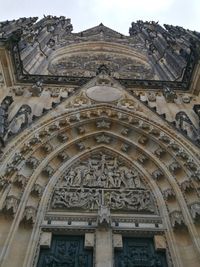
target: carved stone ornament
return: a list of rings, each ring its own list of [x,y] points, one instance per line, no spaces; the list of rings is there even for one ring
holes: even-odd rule
[[[104,134],[97,136],[96,137],[96,142],[98,143],[102,143],[109,144],[111,140],[111,137],[108,136]]]
[[[200,203],[198,202],[196,202],[190,205],[190,211],[193,219],[195,220],[200,219]]]
[[[34,195],[41,196],[44,189],[43,186],[42,186],[39,184],[35,183],[32,188],[31,193]]]
[[[99,210],[101,206],[105,206],[111,210],[121,210],[128,211],[154,213],[155,209],[150,191],[146,189],[142,182],[139,174],[135,169],[131,169],[125,166],[123,162],[117,158],[103,154],[99,155],[96,155],[85,161],[81,162],[79,166],[74,166],[66,172],[62,180],[55,190],[53,196],[51,204],[51,209],[74,209],[95,210]]]
[[[180,164],[177,162],[172,162],[169,166],[169,170],[173,173],[177,173],[181,168]]]
[[[180,185],[181,190],[185,192],[191,191],[195,188],[194,187],[191,181],[187,180],[183,181]]]
[[[16,196],[12,195],[8,196],[7,196],[4,203],[3,208],[4,210],[13,213],[11,214],[15,214],[17,210],[19,200]]]
[[[107,227],[111,225],[111,217],[110,210],[107,206],[101,205],[100,206],[98,210],[98,217],[97,221],[99,225],[100,226]]]
[[[158,180],[164,176],[163,172],[159,169],[155,170],[152,174],[152,178],[155,180]]]
[[[192,171],[191,178],[193,179],[197,182],[200,182],[200,170],[198,170],[193,172]]]
[[[141,154],[137,159],[138,162],[142,164],[144,164],[148,161],[148,157],[145,155]]]
[[[1,188],[8,185],[9,183],[9,181],[3,177],[0,177],[0,188]]]
[[[169,188],[165,190],[164,189],[163,194],[164,198],[167,200],[174,198],[175,198],[175,191],[174,193],[173,189]]]
[[[35,169],[39,163],[38,159],[35,158],[35,157],[31,157],[26,160],[26,165],[32,169]]]
[[[185,225],[184,219],[182,214],[181,211],[174,211],[170,213],[170,218],[173,229],[174,228],[180,227]]]
[[[24,187],[25,186],[27,182],[27,178],[24,176],[20,174],[21,175],[17,175],[14,180],[14,183],[17,185]]]
[[[51,177],[53,175],[54,171],[54,169],[49,165],[47,165],[42,171],[43,174],[49,177]]]
[[[14,164],[10,163],[6,166],[5,172],[5,176],[9,177],[10,176],[16,171],[17,171],[17,168]]]
[[[103,119],[104,120],[98,121],[96,125],[97,125],[97,128],[101,128],[108,129],[110,128],[111,123]]]
[[[66,151],[61,151],[58,155],[58,157],[62,162],[68,159],[69,157],[69,156]]]
[[[166,102],[171,103],[169,102],[173,103],[176,98],[177,100],[177,96],[174,90],[168,87],[165,87],[163,91],[163,94],[166,100]]]
[[[35,221],[37,211],[36,207],[31,206],[27,206],[24,211],[23,220],[24,221],[28,222],[29,223],[34,223]]]
[[[160,158],[166,153],[166,150],[161,147],[158,148],[154,151],[156,152],[154,152],[157,157]]]

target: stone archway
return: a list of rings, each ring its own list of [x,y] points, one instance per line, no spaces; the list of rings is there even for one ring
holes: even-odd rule
[[[180,229],[184,224],[187,228],[186,235],[195,256],[199,250],[199,241],[196,237],[199,230],[192,223],[196,218],[198,211],[198,200],[196,188],[198,187],[199,179],[197,169],[199,161],[193,149],[186,146],[182,137],[176,135],[172,129],[149,120],[136,113],[130,113],[119,108],[115,108],[110,105],[97,105],[91,108],[83,108],[78,111],[61,114],[48,120],[44,119],[40,121],[31,129],[23,133],[11,143],[7,150],[2,167],[4,185],[1,205],[4,212],[13,214],[13,221],[9,223],[7,229],[8,235],[3,239],[6,244],[1,256],[9,264],[9,253],[13,251],[13,247],[21,231],[20,224],[26,222],[34,225],[27,232],[27,239],[25,243],[28,247],[24,261],[24,267],[33,265],[33,255],[35,255],[40,234],[40,229],[48,203],[54,187],[58,179],[72,162],[78,160],[84,155],[91,154],[94,149],[106,147],[128,161],[146,178],[146,182],[156,198],[163,222],[166,229],[165,233],[171,253],[176,260],[174,266],[181,266],[180,251],[176,243],[177,234],[172,230],[176,228]]]

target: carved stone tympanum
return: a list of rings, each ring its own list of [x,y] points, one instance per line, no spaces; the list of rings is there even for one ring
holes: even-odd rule
[[[126,211],[131,210],[135,212],[155,212],[155,208],[153,204],[153,200],[150,192],[145,187],[137,170],[124,166],[124,163],[116,157],[112,157],[104,154],[92,156],[87,160],[82,162],[77,166],[73,166],[67,171],[62,180],[55,190],[54,193],[51,204],[51,208],[56,209],[73,209],[96,210],[100,207],[107,207],[111,210],[122,210]]]

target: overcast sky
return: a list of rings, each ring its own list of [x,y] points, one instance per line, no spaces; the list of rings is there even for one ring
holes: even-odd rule
[[[76,32],[93,27],[101,23],[123,34],[127,34],[132,21],[141,20],[150,20],[159,21],[160,25],[165,23],[179,26],[200,32],[200,0],[0,0],[0,21],[16,19],[22,17],[36,16],[41,18],[45,15],[54,15],[58,16],[62,15],[71,18],[74,30]]]

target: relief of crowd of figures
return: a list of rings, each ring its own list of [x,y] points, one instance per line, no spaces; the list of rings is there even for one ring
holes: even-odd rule
[[[64,176],[60,184],[55,189],[51,205],[52,208],[81,208],[87,210],[97,210],[100,206],[104,205],[108,207],[112,210],[128,210],[137,211],[154,212],[155,210],[152,197],[149,191],[144,187],[139,174],[135,169],[131,169],[125,166],[122,162],[115,158],[103,154],[89,159],[76,167],[72,167]]]

